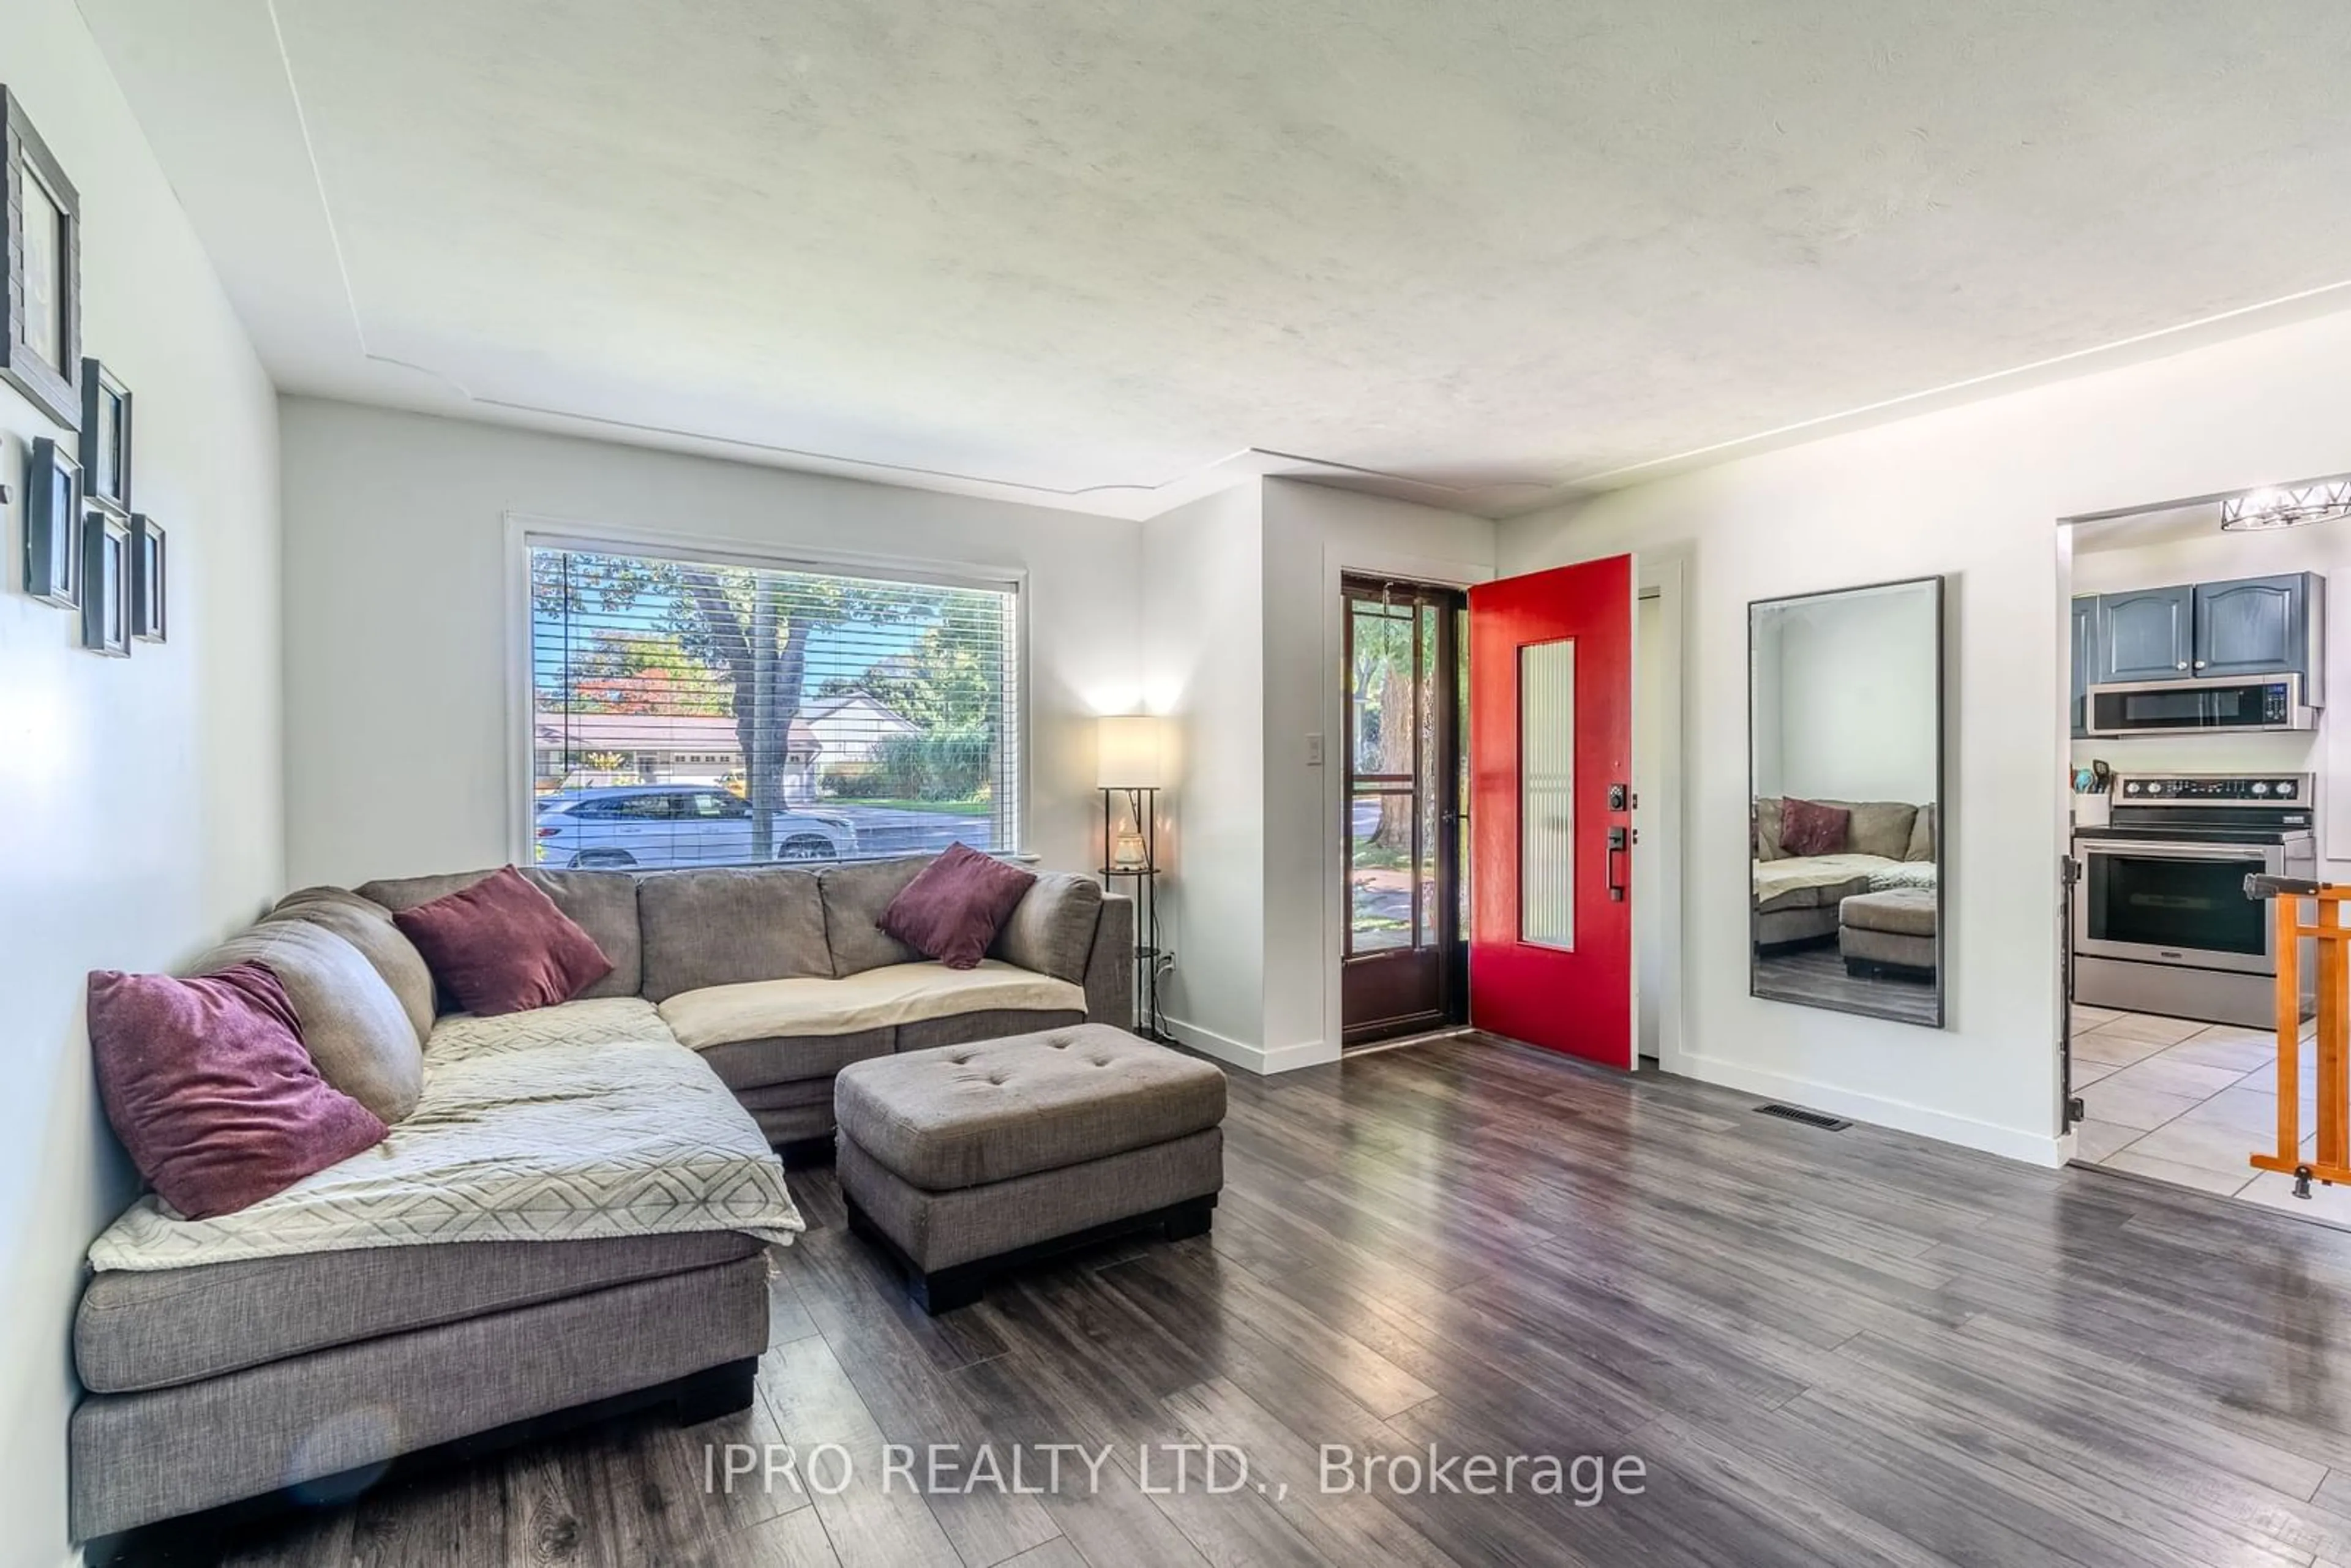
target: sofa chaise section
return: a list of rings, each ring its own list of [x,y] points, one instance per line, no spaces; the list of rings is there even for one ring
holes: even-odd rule
[[[419,1102],[375,1146],[235,1210],[190,1218],[145,1195],[96,1239],[74,1329],[74,1358],[87,1394],[69,1427],[75,1532],[85,1540],[335,1477],[419,1450],[594,1407],[684,1402],[702,1415],[745,1402],[768,1336],[768,1246],[801,1228],[774,1156],[752,1120],[640,997],[587,999],[496,1018],[444,1017],[432,1030]]]
[[[74,1535],[88,1540],[388,1462],[404,1454],[604,1400],[694,1397],[724,1407],[743,1403],[768,1337],[768,1266],[760,1241],[736,1232],[706,1232],[578,1241],[469,1242],[297,1255],[168,1270],[101,1272],[92,1279],[75,1318],[75,1355],[87,1395],[69,1423]]]

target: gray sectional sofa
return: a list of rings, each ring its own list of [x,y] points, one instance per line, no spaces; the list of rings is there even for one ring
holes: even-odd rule
[[[948,971],[876,927],[876,918],[932,857],[917,856],[821,868],[717,868],[657,872],[530,870],[525,873],[612,959],[615,970],[584,997],[643,996],[747,1107],[788,1161],[831,1156],[833,1074],[854,1061],[1093,1020],[1125,1027],[1132,1021],[1134,904],[1076,874],[1043,873],[1008,920],[979,970]],[[369,882],[354,891],[387,910],[401,911],[465,887],[488,873],[476,872]]]
[[[1938,875],[1938,813],[1936,804],[1821,800],[1818,804],[1844,808],[1851,813],[1845,842],[1837,853],[1812,856],[1790,856],[1782,844],[1781,797],[1761,797],[1751,805],[1750,837],[1753,852],[1753,943],[1759,952],[1837,938],[1844,899],[1889,889],[1932,887]]]
[[[91,1276],[77,1312],[73,1350],[87,1395],[70,1423],[71,1504],[77,1539],[90,1539],[293,1487],[318,1487],[423,1448],[519,1435],[590,1412],[667,1401],[694,1421],[748,1404],[758,1356],[768,1347],[768,1255],[759,1237],[710,1229],[621,1238],[366,1246]],[[715,1103],[755,1152],[757,1138],[679,1044],[729,1089],[772,1145],[831,1149],[833,1074],[872,1056],[1100,1019],[1123,1027],[1131,1018],[1133,905],[1075,875],[1041,875],[978,968],[959,973],[925,961],[874,928],[873,919],[925,862],[918,858],[822,868],[703,869],[658,873],[531,871],[526,873],[595,939],[615,967],[580,999],[628,998],[678,1097]],[[458,890],[487,873],[472,872],[295,894],[223,956],[262,943],[299,975],[287,981],[306,1030],[336,1006],[331,964],[274,925],[315,919],[375,964],[404,943],[386,914]],[[440,1042],[501,1021],[441,1017],[420,960],[396,1002],[421,1038],[428,1107]],[[587,1030],[577,1002],[518,1019],[544,1035]],[[584,1032],[559,1044],[591,1057],[605,1047]]]

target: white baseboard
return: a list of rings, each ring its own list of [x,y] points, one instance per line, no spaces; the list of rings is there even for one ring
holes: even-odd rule
[[[1340,1054],[1324,1041],[1317,1040],[1269,1048],[1241,1042],[1175,1018],[1166,1019],[1167,1030],[1178,1041],[1199,1052],[1261,1076],[1338,1061]]]
[[[1687,1076],[1802,1107],[1917,1134],[2045,1167],[2062,1166],[2070,1155],[2072,1140],[1989,1124],[1897,1101],[1844,1091],[1698,1054],[1687,1054],[1680,1064]]]
[[[1336,1047],[1322,1040],[1311,1040],[1266,1049],[1262,1053],[1267,1064],[1263,1071],[1270,1074],[1322,1065],[1336,1064],[1341,1059],[1341,1052]]]

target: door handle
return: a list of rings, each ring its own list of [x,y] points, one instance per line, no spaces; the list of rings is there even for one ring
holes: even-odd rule
[[[1623,862],[1629,859],[1631,830],[1619,826],[1612,826],[1607,831],[1607,858],[1606,870],[1608,896],[1612,902],[1623,902],[1627,896],[1627,884],[1622,874]]]

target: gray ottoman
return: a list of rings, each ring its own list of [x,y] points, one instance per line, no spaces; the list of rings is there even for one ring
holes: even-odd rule
[[[1839,904],[1839,950],[1848,974],[1860,977],[1932,978],[1938,967],[1937,894],[1930,889],[1903,887],[1845,897]]]
[[[1227,1084],[1219,1068],[1106,1025],[1086,1024],[867,1060],[844,1066],[836,1079],[837,1172],[852,1228],[881,1245],[908,1275],[913,1297],[933,1314],[976,1301],[987,1277],[1008,1267],[1131,1231],[1159,1228],[1171,1239],[1206,1233],[1222,1181],[1221,1131]]]

